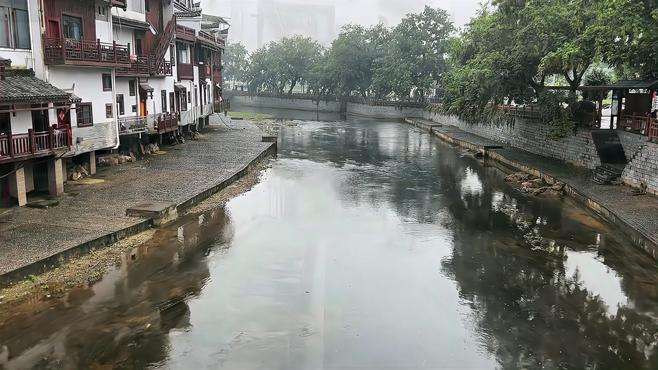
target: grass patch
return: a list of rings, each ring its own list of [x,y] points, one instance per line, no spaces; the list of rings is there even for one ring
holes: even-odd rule
[[[229,111],[229,116],[234,119],[243,120],[256,121],[260,121],[272,119],[274,117],[268,114],[249,112],[235,112],[231,111],[230,113]]]

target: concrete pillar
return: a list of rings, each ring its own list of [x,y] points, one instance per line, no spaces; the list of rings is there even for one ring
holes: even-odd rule
[[[53,196],[61,196],[64,192],[64,177],[62,167],[62,159],[53,159],[48,161],[48,174],[49,194]]]
[[[10,195],[18,200],[18,204],[21,208],[27,204],[26,180],[25,175],[25,170],[22,166],[16,168],[14,172],[10,177],[10,183],[9,185]]]
[[[89,171],[90,175],[95,175],[97,171],[96,164],[96,156],[95,151],[91,151],[89,154]]]

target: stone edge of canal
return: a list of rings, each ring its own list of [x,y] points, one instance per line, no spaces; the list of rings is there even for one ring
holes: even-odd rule
[[[166,205],[155,205],[151,211],[127,210],[127,214],[145,218],[144,220],[126,228],[119,229],[90,241],[78,245],[44,259],[35,262],[13,271],[0,275],[0,291],[33,276],[48,272],[76,258],[97,250],[102,249],[148,230],[177,220],[179,215],[188,210],[233,184],[242,178],[267,158],[276,156],[278,149],[277,143],[269,136],[263,136],[263,142],[271,143],[261,153],[253,158],[231,176],[225,180],[200,192],[192,195],[184,201],[178,204]],[[146,204],[136,208],[148,208]],[[4,303],[0,298],[0,305]]]

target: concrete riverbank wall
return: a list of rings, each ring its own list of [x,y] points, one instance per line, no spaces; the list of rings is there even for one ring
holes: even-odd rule
[[[243,106],[259,108],[264,108],[283,109],[333,113],[341,111],[340,103],[336,101],[319,101],[319,102],[309,99],[301,99],[281,97],[250,96],[244,95],[235,95],[230,98],[231,103]]]
[[[420,117],[423,113],[423,109],[400,106],[388,105],[375,105],[355,103],[346,103],[344,105],[337,101],[322,101],[318,102],[310,99],[306,99],[279,97],[251,96],[243,95],[236,95],[231,98],[231,103],[240,106],[259,108],[280,109],[305,111],[325,113],[343,113],[362,117],[386,119],[402,119],[406,117]]]
[[[578,130],[576,134],[560,139],[551,138],[550,128],[538,121],[524,118],[516,118],[513,124],[507,125],[479,124],[469,124],[454,116],[427,111],[423,111],[421,117],[427,120],[441,124],[454,126],[466,132],[501,142],[513,147],[525,150],[534,154],[557,159],[582,167],[593,169],[601,165],[599,157],[590,130]]]

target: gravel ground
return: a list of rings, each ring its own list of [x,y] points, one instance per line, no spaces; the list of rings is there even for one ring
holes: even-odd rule
[[[271,143],[261,143],[262,130],[247,121],[236,121],[226,124],[220,122],[216,115],[210,119],[214,125],[196,141],[189,141],[181,145],[162,148],[167,154],[152,156],[145,160],[100,170],[94,178],[103,179],[104,183],[93,185],[67,184],[59,206],[49,209],[14,208],[0,216],[0,275],[31,264],[107,234],[138,224],[144,220],[125,216],[126,209],[146,201],[157,201],[177,204],[227,179],[240,170],[266,149]]]

